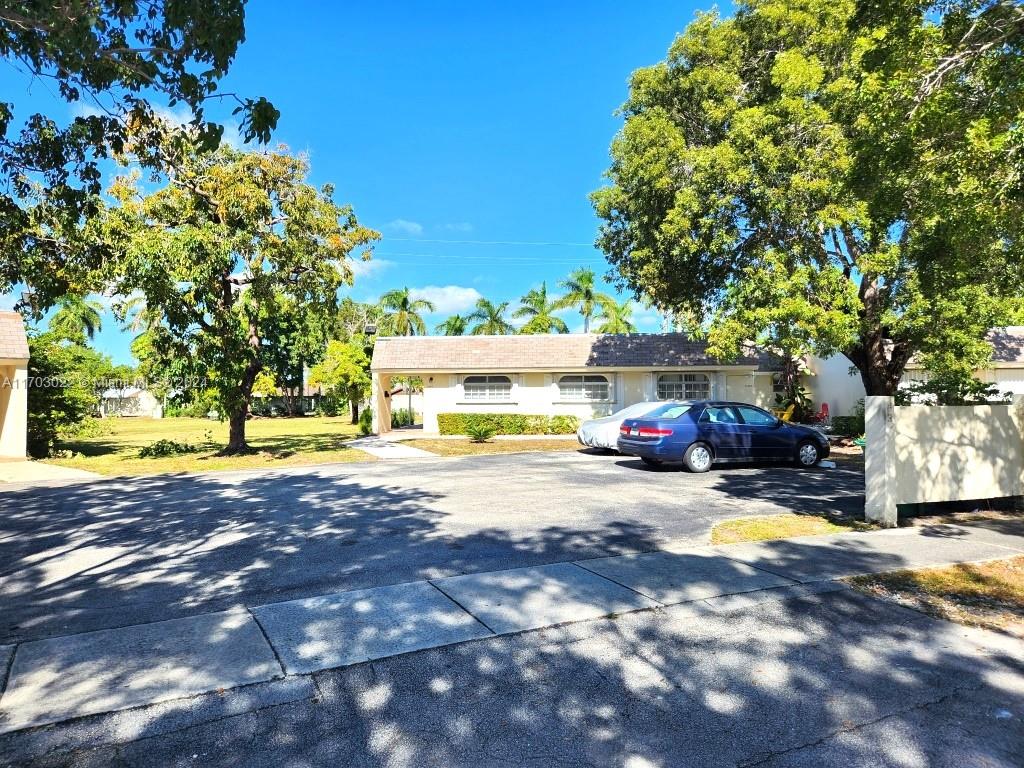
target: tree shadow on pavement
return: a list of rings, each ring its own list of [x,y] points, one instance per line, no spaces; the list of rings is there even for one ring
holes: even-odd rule
[[[575,522],[569,513],[565,525],[513,528],[454,526],[440,504],[444,494],[397,486],[385,473],[369,476],[358,471],[342,473],[274,473],[258,476],[165,476],[95,482],[55,488],[12,491],[3,495],[4,511],[0,523],[0,644],[159,620],[199,613],[401,582],[656,548],[659,541],[655,527],[623,514],[612,520]]]
[[[848,591],[768,601],[733,612],[682,606],[409,654],[314,675],[317,693],[310,698],[192,726],[156,719],[121,740],[129,743],[50,756],[34,765],[373,766],[754,766],[888,765],[1013,767],[1024,749],[1024,677],[1019,644],[979,651],[972,638],[992,638]],[[7,739],[6,746],[14,756],[25,739]]]

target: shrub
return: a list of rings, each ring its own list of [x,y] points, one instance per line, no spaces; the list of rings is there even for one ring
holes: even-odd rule
[[[412,426],[415,422],[415,412],[405,408],[401,408],[391,412],[391,427],[395,427]]]
[[[467,434],[473,443],[484,443],[490,440],[495,434],[493,427],[487,424],[482,423],[475,424],[467,428]]]
[[[372,422],[373,414],[372,409],[366,408],[359,414],[359,431],[362,436],[367,436],[373,433]]]
[[[510,435],[535,434],[571,434],[579,427],[579,419],[574,416],[556,416],[490,413],[442,413],[437,416],[439,433],[445,435],[456,435],[471,434],[470,430],[480,426],[485,426],[493,429],[493,434]]]
[[[865,415],[864,400],[860,399],[858,402],[853,414],[849,416],[835,416],[831,418],[831,431],[835,434],[841,435],[847,437],[856,437],[864,434],[865,430]]]
[[[138,454],[140,458],[161,458],[197,452],[199,448],[187,443],[182,443],[167,439],[162,439],[142,448]]]
[[[572,434],[576,432],[580,425],[580,418],[573,416],[559,415],[550,418],[548,429],[548,433],[553,434]]]

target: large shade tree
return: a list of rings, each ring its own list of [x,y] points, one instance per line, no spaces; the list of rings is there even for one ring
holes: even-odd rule
[[[844,354],[859,371],[868,394],[893,394],[909,359],[918,354],[932,367],[959,366],[965,372],[987,359],[986,329],[1010,320],[1022,291],[1024,204],[1024,73],[1021,14],[1003,2],[859,3],[854,0],[744,0],[730,19],[702,13],[673,44],[666,61],[633,73],[623,129],[612,144],[611,184],[592,196],[603,223],[599,242],[623,283],[665,310],[709,318],[712,349],[724,356],[736,355],[747,340],[769,341],[784,352],[803,349]],[[1000,33],[987,23],[995,15],[1003,21]]]
[[[351,207],[334,203],[332,186],[317,188],[307,183],[308,163],[304,157],[278,152],[240,152],[223,147],[215,153],[189,153],[168,176],[166,187],[150,192],[139,186],[136,174],[120,178],[110,190],[116,203],[105,216],[105,235],[118,251],[117,270],[111,275],[121,296],[139,292],[145,297],[147,312],[161,314],[163,322],[152,327],[145,344],[149,355],[179,366],[186,360],[194,371],[208,377],[217,394],[218,406],[229,422],[228,453],[246,452],[245,423],[257,375],[272,363],[282,337],[296,322],[329,325],[337,309],[339,287],[351,283],[350,255],[378,238],[377,233],[360,225]]]
[[[557,299],[549,299],[545,282],[542,282],[539,288],[532,289],[520,298],[521,306],[513,312],[513,317],[526,320],[519,333],[528,334],[568,333],[568,328],[564,320],[554,314],[558,308]]]
[[[168,161],[166,134],[174,129],[164,123],[150,100],[186,113],[193,136],[207,148],[217,147],[224,127],[207,119],[207,105],[226,100],[239,116],[243,139],[267,141],[278,119],[278,111],[264,98],[248,98],[217,90],[244,38],[244,0],[71,0],[67,2],[32,1],[0,3],[0,57],[28,83],[38,80],[56,97],[74,106],[51,114],[21,112],[12,101],[0,98],[0,292],[9,292],[15,284],[26,283],[32,291],[31,309],[38,315],[66,292],[85,294],[92,289],[97,266],[112,258],[105,242],[83,225],[99,212],[103,161],[122,150],[129,140],[145,147],[138,160],[157,167]]]

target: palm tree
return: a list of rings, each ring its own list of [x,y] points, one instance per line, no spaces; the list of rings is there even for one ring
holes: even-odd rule
[[[78,295],[66,295],[58,301],[58,309],[49,321],[48,329],[71,341],[79,341],[92,340],[96,332],[102,328],[101,313],[104,308],[102,304],[95,300],[90,300]]]
[[[475,310],[466,317],[467,322],[479,321],[469,332],[473,335],[504,335],[514,332],[513,326],[505,319],[504,315],[508,307],[508,301],[496,305],[484,298],[477,301]]]
[[[408,287],[390,291],[381,296],[379,303],[385,313],[382,319],[382,331],[383,335],[403,336],[426,335],[426,326],[420,313],[431,312],[435,310],[434,304],[424,299],[412,299]]]
[[[580,268],[570,273],[567,279],[559,282],[559,287],[565,291],[564,295],[555,302],[557,308],[577,307],[584,320],[584,333],[589,333],[591,319],[595,314],[595,310],[615,303],[611,296],[598,290],[595,284],[595,272],[588,268]]]
[[[529,318],[519,333],[530,334],[568,333],[568,328],[565,322],[552,314],[557,308],[557,300],[549,302],[546,289],[546,283],[542,282],[540,289],[532,289],[520,299],[522,306],[512,314],[517,318]]]
[[[597,333],[618,334],[636,333],[636,327],[632,322],[633,302],[628,299],[621,304],[612,303],[602,306],[601,312],[596,318],[604,321],[597,329]]]
[[[436,326],[435,331],[436,333],[447,336],[461,336],[465,334],[467,326],[467,319],[458,314],[449,317],[442,323]]]

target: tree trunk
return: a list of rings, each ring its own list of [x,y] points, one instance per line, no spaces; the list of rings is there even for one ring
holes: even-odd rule
[[[250,319],[248,333],[248,343],[250,358],[239,383],[239,396],[238,401],[229,417],[229,442],[222,455],[250,454],[251,450],[247,443],[245,435],[246,421],[252,397],[252,392],[255,381],[262,368],[262,364],[259,358],[260,339],[255,322]]]
[[[249,449],[245,437],[245,430],[248,406],[234,410],[229,417],[229,441],[227,446],[222,453],[225,455],[234,455],[248,452]]]
[[[356,425],[359,421],[359,410],[358,397],[350,393],[351,424]]]

